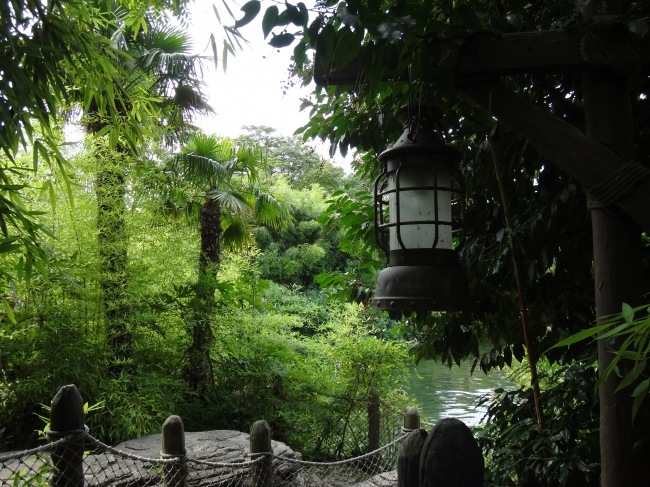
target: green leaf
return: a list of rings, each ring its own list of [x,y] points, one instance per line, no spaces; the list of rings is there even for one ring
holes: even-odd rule
[[[288,33],[284,33],[273,37],[269,42],[270,45],[277,48],[285,47],[291,44],[295,39],[295,35]]]
[[[632,323],[634,319],[634,312],[632,308],[626,303],[622,303],[622,313],[623,317],[628,323]]]
[[[332,25],[326,25],[317,36],[316,56],[322,67],[327,68],[332,60],[336,44],[336,32]]]
[[[262,22],[262,28],[265,39],[275,26],[278,18],[279,13],[279,9],[275,4],[266,9]]]
[[[309,18],[309,14],[308,10],[303,2],[299,2],[297,5],[299,10],[300,16],[300,26],[306,29]]]
[[[550,348],[556,348],[570,345],[589,338],[594,337],[603,330],[609,327],[611,324],[604,324],[598,326],[587,329],[573,335],[561,341],[552,347]]]
[[[640,383],[635,390],[632,395],[635,399],[632,409],[632,419],[633,421],[637,413],[647,394],[650,387],[650,379],[646,379],[646,380]]]
[[[245,4],[240,8],[244,13],[243,17],[235,22],[235,27],[236,29],[244,26],[251,22],[258,14],[261,8],[261,2],[258,0],[251,0]]]
[[[6,298],[2,296],[3,306],[4,304],[4,309],[7,315],[7,316],[13,324],[17,323],[12,309],[10,304]]]
[[[642,361],[637,362],[631,371],[627,373],[617,388],[616,392],[631,384],[641,373],[645,369],[646,363],[643,359]]]
[[[236,19],[230,8],[225,0],[222,0],[222,2],[224,5],[229,15],[235,20],[237,20]]]
[[[638,384],[632,394],[632,397],[636,397],[640,395],[641,394],[645,394],[650,386],[650,378],[648,378]]]

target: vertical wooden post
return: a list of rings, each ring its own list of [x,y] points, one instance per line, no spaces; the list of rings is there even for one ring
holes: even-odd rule
[[[250,432],[250,447],[251,459],[254,460],[260,458],[254,454],[272,452],[271,435],[271,429],[266,421],[258,420],[252,426]],[[255,463],[252,467],[252,487],[272,487],[273,476],[272,465],[272,455],[265,455],[262,460]]]
[[[61,387],[52,400],[50,415],[50,428],[53,433],[49,439],[57,440],[64,436],[67,432],[84,430],[83,400],[74,384]],[[54,469],[52,481],[53,487],[84,487],[83,463],[84,440],[82,436],[80,439],[69,441],[53,449],[52,454],[52,461]]]
[[[422,448],[427,438],[427,432],[420,428],[420,416],[417,408],[410,407],[405,410],[403,431],[406,433],[410,431],[409,436],[403,440],[398,451],[397,473],[398,481],[398,487],[420,487],[419,467]]]
[[[368,396],[368,453],[379,449],[380,445],[380,405],[379,392],[374,387],[370,389]]]
[[[404,428],[405,432],[412,431],[420,428],[420,415],[418,409],[414,407],[409,407],[405,410],[404,417]]]
[[[594,251],[594,268],[596,315],[599,322],[607,316],[620,313],[623,301],[633,306],[641,305],[643,289],[641,231],[627,216],[612,207],[591,210]],[[628,390],[615,392],[621,381],[616,374],[612,374],[599,388],[600,416],[601,487],[615,487],[647,484],[647,462],[636,456],[633,448],[636,438],[631,419],[631,403]],[[636,155],[629,78],[615,74],[583,73],[582,82],[585,113],[586,135],[616,151],[627,160],[636,160]],[[578,0],[577,6],[583,17],[588,19],[597,14],[622,14],[626,8],[626,1],[612,0],[606,2]],[[615,355],[608,341],[598,341],[598,354],[599,372],[603,373]]]
[[[172,415],[167,418],[162,427],[162,452],[163,456],[175,456],[184,457],[186,452],[185,445],[184,425],[180,416]],[[165,487],[185,487],[187,479],[187,464],[182,457],[181,461],[170,464],[163,465],[163,479]]]

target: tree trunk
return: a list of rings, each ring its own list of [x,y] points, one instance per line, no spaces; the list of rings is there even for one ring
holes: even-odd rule
[[[125,220],[126,207],[125,202],[126,189],[124,160],[126,151],[118,149],[110,150],[105,146],[99,147],[101,142],[98,142],[95,153],[99,169],[96,180],[96,193],[98,209],[98,249],[100,260],[100,284],[102,295],[104,317],[110,346],[113,352],[112,374],[118,375],[124,370],[130,370],[134,367],[128,363],[132,356],[132,338],[129,326],[130,303],[128,291],[127,251],[128,241]]]
[[[212,370],[210,354],[210,347],[214,340],[212,328],[212,318],[214,310],[214,297],[215,289],[214,282],[217,272],[217,267],[220,262],[221,240],[221,206],[219,200],[207,199],[201,209],[200,235],[201,239],[201,250],[199,258],[199,279],[196,285],[196,291],[192,309],[192,315],[188,324],[192,342],[188,349],[189,363],[184,373],[185,379],[193,390],[209,390],[212,380]]]

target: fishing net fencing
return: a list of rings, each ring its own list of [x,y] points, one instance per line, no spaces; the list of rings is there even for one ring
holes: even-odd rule
[[[408,431],[376,450],[353,458],[332,462],[313,462],[302,460],[299,453],[289,457],[272,453],[251,453],[245,449],[241,452],[241,458],[233,462],[217,462],[208,457],[162,454],[155,458],[149,458],[116,449],[103,443],[85,431],[77,431],[34,449],[0,456],[0,485],[18,486],[89,487],[117,486],[124,487],[162,486],[173,487],[196,486],[245,487],[309,487],[324,486],[341,487],[354,485],[360,487],[397,485],[396,469],[397,458],[396,451]]]

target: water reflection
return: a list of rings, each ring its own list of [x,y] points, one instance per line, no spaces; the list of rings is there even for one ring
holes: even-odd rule
[[[505,372],[492,370],[487,376],[477,367],[470,376],[471,362],[461,363],[460,367],[455,365],[450,369],[443,365],[429,361],[423,361],[417,367],[413,366],[410,371],[407,392],[420,403],[421,420],[433,423],[445,417],[452,417],[462,420],[469,426],[475,426],[479,424],[485,413],[485,407],[478,408],[475,404],[478,398],[492,391],[496,388],[509,388],[514,387],[514,383],[507,379]]]

